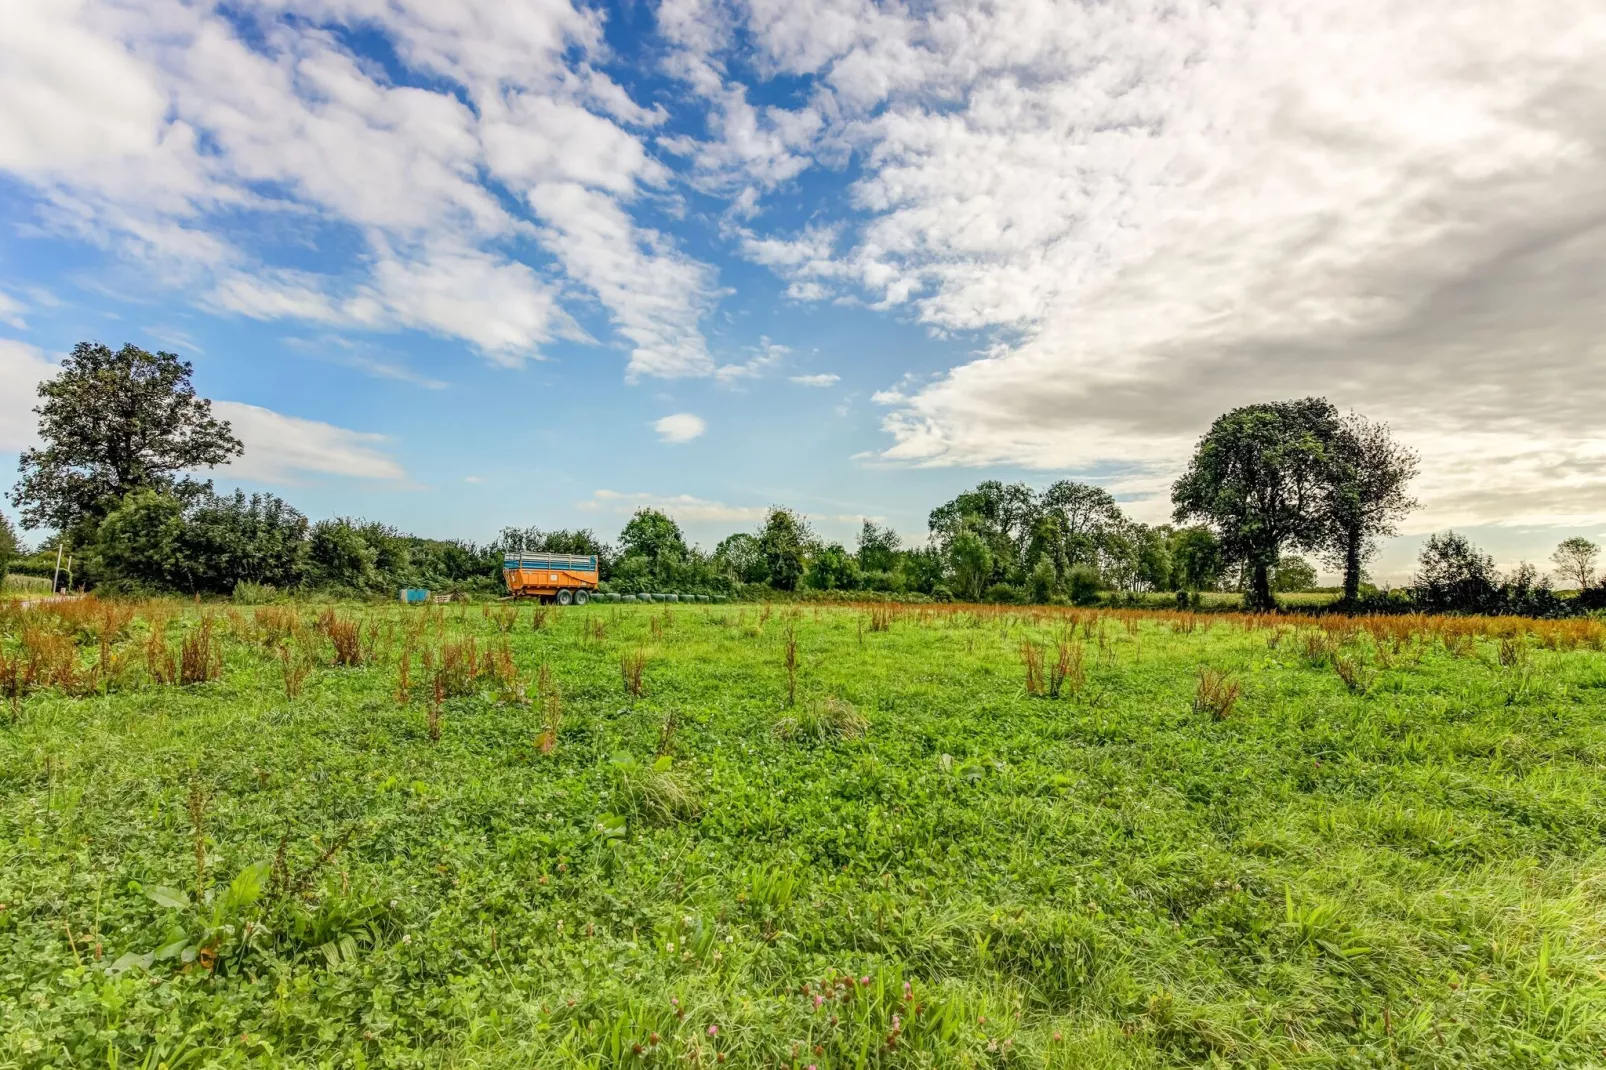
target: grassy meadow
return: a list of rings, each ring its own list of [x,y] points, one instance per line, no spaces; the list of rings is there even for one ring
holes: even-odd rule
[[[1584,1067],[1606,1062],[1606,628],[1594,620],[1268,618],[1008,607],[518,606],[237,608],[90,600],[0,612],[0,1066],[705,1067]]]

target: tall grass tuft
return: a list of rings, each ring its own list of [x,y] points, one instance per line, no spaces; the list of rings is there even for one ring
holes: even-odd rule
[[[625,694],[631,698],[640,698],[644,689],[643,679],[646,662],[646,653],[642,650],[638,649],[621,655],[620,670]]]
[[[547,665],[543,663],[538,670],[537,683],[538,702],[544,722],[542,730],[537,737],[537,749],[542,754],[551,754],[555,751],[562,717],[562,705],[560,692]]]
[[[833,738],[853,739],[863,735],[868,730],[868,722],[852,704],[842,699],[831,697],[821,701],[808,702],[798,713],[776,721],[775,732],[782,739],[812,742],[825,742]]]
[[[207,870],[205,819],[206,808],[210,800],[209,795],[200,781],[196,779],[191,781],[188,792],[187,809],[191,824],[192,846],[195,869],[195,892],[197,901],[201,901],[205,893]]]
[[[426,728],[428,737],[432,743],[439,742],[441,737],[442,721],[442,707],[446,694],[442,675],[437,671],[433,683],[432,695],[426,711]]]
[[[363,630],[361,622],[337,616],[331,613],[320,619],[320,628],[327,636],[333,648],[334,665],[341,667],[360,667],[364,660]]]
[[[1020,645],[1020,655],[1025,673],[1025,691],[1028,696],[1038,697],[1045,694],[1044,663],[1042,648],[1029,640],[1023,640]]]
[[[696,790],[684,776],[672,768],[673,760],[669,755],[661,756],[651,763],[645,763],[632,754],[622,752],[614,755],[610,763],[616,792],[622,805],[620,809],[668,821],[688,819],[696,816],[700,805]]]
[[[796,705],[796,692],[798,663],[796,634],[794,626],[788,625],[784,635],[784,661],[787,677],[787,690],[786,707],[790,708]]]
[[[1336,654],[1333,659],[1333,669],[1351,693],[1365,694],[1371,689],[1377,674],[1364,660],[1358,652],[1353,654]]]
[[[1228,718],[1241,696],[1242,684],[1228,674],[1211,668],[1200,668],[1198,675],[1192,709],[1197,714],[1208,714],[1214,719],[1220,721]]]
[[[278,659],[281,675],[281,680],[287,700],[293,701],[299,697],[303,688],[305,681],[311,670],[311,665],[303,653],[302,644],[286,641],[280,644],[278,651]]]
[[[177,672],[177,683],[181,686],[188,686],[207,682],[222,677],[222,644],[214,634],[214,617],[204,614],[197,627],[187,632],[181,643]]]
[[[1072,698],[1079,694],[1086,683],[1083,646],[1072,640],[1063,639],[1058,642],[1055,662],[1050,671],[1049,686],[1049,697],[1057,699],[1067,690]]]
[[[656,756],[671,755],[675,752],[676,739],[679,725],[678,711],[672,708],[666,714],[660,725],[659,738],[655,752]]]

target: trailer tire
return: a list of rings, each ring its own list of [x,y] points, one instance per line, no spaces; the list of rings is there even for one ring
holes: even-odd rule
[[[566,589],[562,589],[557,592],[556,599],[558,605],[562,606],[566,606],[570,604],[573,598],[572,592]]]
[[[586,605],[589,599],[588,593],[584,590],[577,590],[574,594],[574,604],[579,605]]]

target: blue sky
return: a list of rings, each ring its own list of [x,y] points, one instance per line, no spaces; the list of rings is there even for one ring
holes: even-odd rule
[[[248,444],[247,457],[217,480],[281,493],[309,514],[377,517],[422,534],[485,539],[503,524],[587,525],[610,537],[638,505],[666,507],[703,543],[751,526],[770,502],[800,507],[826,535],[847,538],[868,515],[919,538],[928,509],[982,478],[1100,481],[1144,520],[1164,520],[1166,488],[1213,415],[1245,402],[1317,392],[1390,424],[1423,455],[1422,508],[1376,564],[1380,576],[1403,578],[1422,534],[1455,525],[1507,561],[1543,560],[1560,536],[1606,529],[1606,444],[1594,429],[1606,324],[1606,178],[1605,90],[1593,73],[1606,33],[1599,5],[1543,0],[1543,18],[1498,4],[1338,2],[878,4],[839,0],[682,0],[614,5],[373,0],[265,0],[251,4],[69,0],[8,7],[0,73],[0,465],[28,443],[32,386],[75,341],[88,338],[178,351]]]

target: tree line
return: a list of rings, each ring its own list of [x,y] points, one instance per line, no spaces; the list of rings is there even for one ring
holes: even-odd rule
[[[819,537],[801,513],[773,506],[755,531],[732,533],[710,551],[691,544],[673,518],[655,509],[638,510],[611,544],[589,530],[504,529],[486,543],[419,538],[378,522],[341,518],[313,522],[275,494],[221,494],[194,474],[241,456],[244,447],[191,384],[192,367],[172,354],[81,342],[39,390],[40,447],[24,452],[12,498],[26,527],[56,532],[30,557],[0,515],[0,566],[50,575],[57,547],[71,548],[75,585],[124,590],[231,593],[241,584],[373,595],[406,586],[489,592],[500,590],[503,552],[519,550],[596,554],[607,589],[727,594],[818,590],[995,602],[1081,603],[1164,590],[1195,606],[1202,591],[1241,589],[1249,609],[1274,609],[1278,593],[1314,587],[1313,554],[1343,576],[1340,608],[1556,614],[1606,605],[1594,580],[1598,549],[1584,539],[1570,539],[1557,549],[1556,566],[1582,593],[1562,600],[1530,565],[1503,577],[1487,556],[1453,532],[1428,539],[1415,582],[1407,591],[1379,592],[1365,583],[1364,565],[1416,504],[1407,491],[1419,462],[1386,428],[1315,398],[1243,406],[1216,419],[1172,489],[1173,523],[1152,525],[1135,520],[1101,487],[1063,479],[1041,489],[987,480],[931,510],[925,543],[906,546],[892,528],[865,520],[853,547]]]

